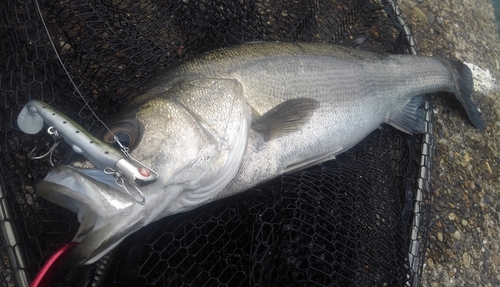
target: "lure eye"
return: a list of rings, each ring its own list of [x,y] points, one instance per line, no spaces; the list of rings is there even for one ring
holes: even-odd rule
[[[117,141],[115,140],[114,135],[124,147],[131,149],[135,148],[138,144],[140,140],[140,132],[138,124],[134,121],[129,120],[127,121],[121,121],[112,123],[108,126],[109,130],[105,130],[102,132],[103,136],[101,138],[105,141],[111,144],[116,149],[120,150],[121,148]]]

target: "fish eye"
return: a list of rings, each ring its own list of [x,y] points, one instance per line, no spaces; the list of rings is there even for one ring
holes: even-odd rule
[[[108,129],[104,129],[101,133],[101,138],[105,141],[109,143],[115,148],[119,150],[121,149],[120,144],[115,140],[115,136],[122,145],[127,148],[131,149],[135,148],[138,144],[140,140],[140,132],[138,123],[136,121],[129,120],[116,122],[108,125]]]

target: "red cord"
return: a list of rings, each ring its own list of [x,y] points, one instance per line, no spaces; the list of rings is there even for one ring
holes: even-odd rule
[[[30,285],[30,287],[48,287],[51,280],[57,268],[64,256],[66,256],[72,249],[78,245],[78,242],[72,242],[67,244],[66,244],[59,248],[47,261],[40,270]]]

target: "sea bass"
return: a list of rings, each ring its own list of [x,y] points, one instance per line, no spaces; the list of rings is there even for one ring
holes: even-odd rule
[[[241,192],[282,174],[299,170],[331,159],[352,147],[385,122],[407,133],[423,133],[422,94],[446,91],[456,96],[475,128],[484,129],[485,125],[478,110],[470,98],[473,84],[470,69],[461,62],[428,57],[376,53],[327,44],[262,42],[243,44],[202,54],[156,75],[143,86],[129,104],[108,123],[109,128],[94,136],[64,117],[59,118],[60,113],[44,103],[31,101],[20,120],[20,127],[31,114],[40,114],[79,153],[86,157],[86,161],[75,161],[54,167],[37,187],[37,192],[43,197],[77,213],[81,225],[73,241],[81,242],[73,251],[68,262],[75,264],[92,264],[129,235],[152,222],[175,213],[187,211],[209,202]],[[112,150],[110,143],[117,145],[124,153]],[[31,124],[24,124],[24,129],[29,131]],[[71,123],[71,132],[60,132],[68,128]],[[50,111],[49,115],[42,114],[44,109]]]

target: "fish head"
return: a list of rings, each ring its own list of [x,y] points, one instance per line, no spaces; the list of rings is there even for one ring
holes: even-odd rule
[[[120,149],[126,149],[130,156],[125,158],[134,164],[143,166],[157,175],[156,181],[140,185],[125,179],[115,166],[103,166],[104,160],[84,152],[87,156],[82,159],[69,158],[51,170],[42,182],[37,185],[37,192],[44,198],[77,213],[81,225],[73,240],[80,243],[68,257],[68,266],[93,263],[114,247],[126,237],[149,223],[172,214],[189,210],[213,200],[237,173],[246,148],[251,120],[251,113],[246,103],[241,85],[235,80],[217,79],[195,79],[172,84],[165,88],[156,86],[139,96],[111,120],[105,129],[92,138],[92,145],[99,143],[115,146]],[[87,150],[85,145],[79,145],[78,150]]]

